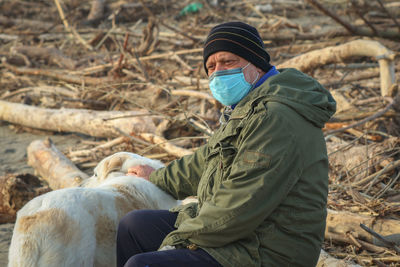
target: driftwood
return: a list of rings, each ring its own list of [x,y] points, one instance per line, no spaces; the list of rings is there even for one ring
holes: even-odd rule
[[[360,224],[363,224],[383,236],[392,236],[400,233],[400,221],[398,220],[377,218],[370,216],[361,215],[349,212],[341,211],[334,211],[329,209],[328,211],[326,231],[325,235],[329,237],[329,233],[337,233],[341,234],[352,233],[352,235],[368,242],[377,244],[377,241],[368,233],[360,227]],[[396,238],[400,240],[400,235]]]
[[[27,147],[28,160],[28,164],[33,167],[38,174],[46,181],[53,190],[58,189],[76,186],[80,185],[82,181],[88,177],[88,175],[78,169],[74,164],[74,163],[64,156],[53,144],[50,139],[43,140],[45,141],[39,140],[34,141]]]
[[[149,142],[153,143],[162,148],[167,152],[172,155],[179,157],[192,154],[194,152],[193,151],[183,148],[176,146],[172,144],[166,139],[162,137],[149,133],[142,133],[140,136],[145,140]]]
[[[351,57],[360,56],[367,56],[376,58],[380,64],[381,92],[382,96],[389,96],[389,88],[395,83],[395,74],[394,61],[395,53],[376,41],[364,40],[356,40],[337,46],[327,47],[322,49],[309,52],[293,58],[277,66],[280,68],[284,68],[293,67],[305,72],[320,66],[332,63],[339,63]]]
[[[145,111],[98,111],[82,109],[49,109],[30,106],[17,103],[13,103],[0,100],[0,120],[4,120],[13,123],[29,127],[60,132],[76,132],[97,137],[117,137],[122,135],[120,134],[128,135],[133,133],[137,134],[144,133],[151,133],[155,132],[156,127],[149,113]]]
[[[0,177],[0,223],[4,223],[13,222],[16,216],[16,212],[30,200],[35,197],[39,195],[50,191],[49,187],[41,184],[40,180],[36,176],[29,174],[21,174],[15,175],[10,174]]]
[[[399,36],[395,29],[389,29],[385,31],[379,31],[365,18],[356,1],[352,1],[351,3],[354,7],[355,13],[366,23],[368,27],[356,27],[352,25],[340,17],[332,11],[326,8],[316,0],[305,0],[309,3],[334,20],[345,28],[349,33],[353,35],[368,36],[378,36],[386,38],[398,38]],[[378,0],[378,2],[381,6],[392,19],[394,19],[395,24],[398,26],[396,19],[387,10],[384,6],[382,2]]]
[[[74,75],[62,71],[50,69],[46,69],[32,68],[23,67],[19,68],[4,62],[1,65],[7,68],[18,74],[23,75],[33,75],[44,76],[71,83],[79,84],[94,85],[100,85],[104,83],[111,82],[114,80],[109,77],[102,77],[98,78]]]
[[[72,162],[83,170],[93,167],[100,159],[118,151],[129,151],[167,162],[186,154],[200,145],[216,130],[221,107],[210,94],[201,56],[203,41],[211,28],[226,19],[243,21],[257,28],[275,65],[295,67],[309,73],[329,90],[335,89],[339,110],[325,127],[324,134],[329,143],[335,142],[344,144],[335,151],[329,150],[330,165],[328,206],[334,210],[344,210],[366,215],[365,221],[354,219],[358,214],[341,214],[346,225],[339,226],[339,219],[329,221],[323,249],[333,257],[351,259],[363,266],[396,265],[395,249],[374,245],[371,234],[361,229],[358,222],[381,222],[388,218],[398,221],[399,182],[400,151],[397,145],[388,145],[386,140],[399,135],[398,101],[393,101],[397,86],[388,87],[393,83],[394,71],[398,72],[400,64],[393,65],[393,51],[399,51],[399,22],[400,6],[398,1],[312,1],[278,0],[271,4],[254,1],[201,1],[203,7],[198,12],[176,17],[187,5],[186,1],[162,1],[142,0],[137,2],[93,0],[86,2],[53,0],[47,3],[24,1],[22,6],[18,1],[4,1],[0,5],[6,16],[0,16],[2,47],[0,73],[2,84],[0,99],[10,102],[0,102],[0,118],[16,124],[59,131],[74,132],[101,137],[94,140],[89,138],[63,151]],[[341,266],[342,260],[323,261],[325,254],[321,251],[320,265]],[[311,2],[318,3],[329,12],[328,17],[310,7]],[[58,163],[51,153],[42,152],[44,161]],[[371,36],[373,41],[353,41],[360,36]],[[55,182],[63,177],[61,168],[57,168],[60,173],[52,174]],[[386,232],[373,226],[373,230],[388,237]],[[147,110],[142,113],[130,112],[138,107]],[[78,183],[72,178],[65,186],[73,186]],[[345,232],[347,227],[361,232]],[[41,168],[39,157],[35,169]],[[16,126],[16,130],[31,130]],[[329,220],[334,212],[329,211]],[[29,104],[20,106],[14,103]]]

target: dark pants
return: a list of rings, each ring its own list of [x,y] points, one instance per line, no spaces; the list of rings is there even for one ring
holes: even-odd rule
[[[218,262],[211,257],[207,252],[199,248],[195,250],[183,249],[177,249],[162,251],[157,251],[163,240],[167,234],[176,229],[174,225],[177,217],[177,213],[173,213],[166,210],[137,210],[129,213],[120,221],[117,234],[117,266],[120,267],[168,267],[172,266],[176,267],[185,266],[195,267],[214,266],[221,266]]]

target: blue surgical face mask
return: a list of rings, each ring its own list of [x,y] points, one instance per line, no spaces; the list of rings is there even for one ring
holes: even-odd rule
[[[224,105],[230,106],[236,104],[243,98],[248,94],[254,85],[246,81],[243,71],[250,63],[248,63],[245,67],[218,71],[214,72],[209,78],[209,86],[212,93],[215,99]],[[258,79],[258,74],[255,81]]]

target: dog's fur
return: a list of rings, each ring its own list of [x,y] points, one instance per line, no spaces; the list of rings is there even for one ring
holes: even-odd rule
[[[168,209],[181,203],[145,179],[126,175],[128,168],[137,165],[148,165],[156,169],[164,166],[161,162],[142,157],[133,153],[119,152],[102,160],[95,169],[95,174],[86,180],[81,187],[77,187],[57,190],[42,195],[31,200],[18,212],[9,252],[9,267],[26,266],[108,266],[116,266],[116,230],[120,219],[131,210],[140,209]]]

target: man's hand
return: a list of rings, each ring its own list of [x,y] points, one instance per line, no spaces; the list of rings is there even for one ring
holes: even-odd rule
[[[138,165],[128,169],[128,171],[127,175],[131,175],[136,176],[149,180],[149,177],[152,172],[156,170],[155,169],[147,165]]]

